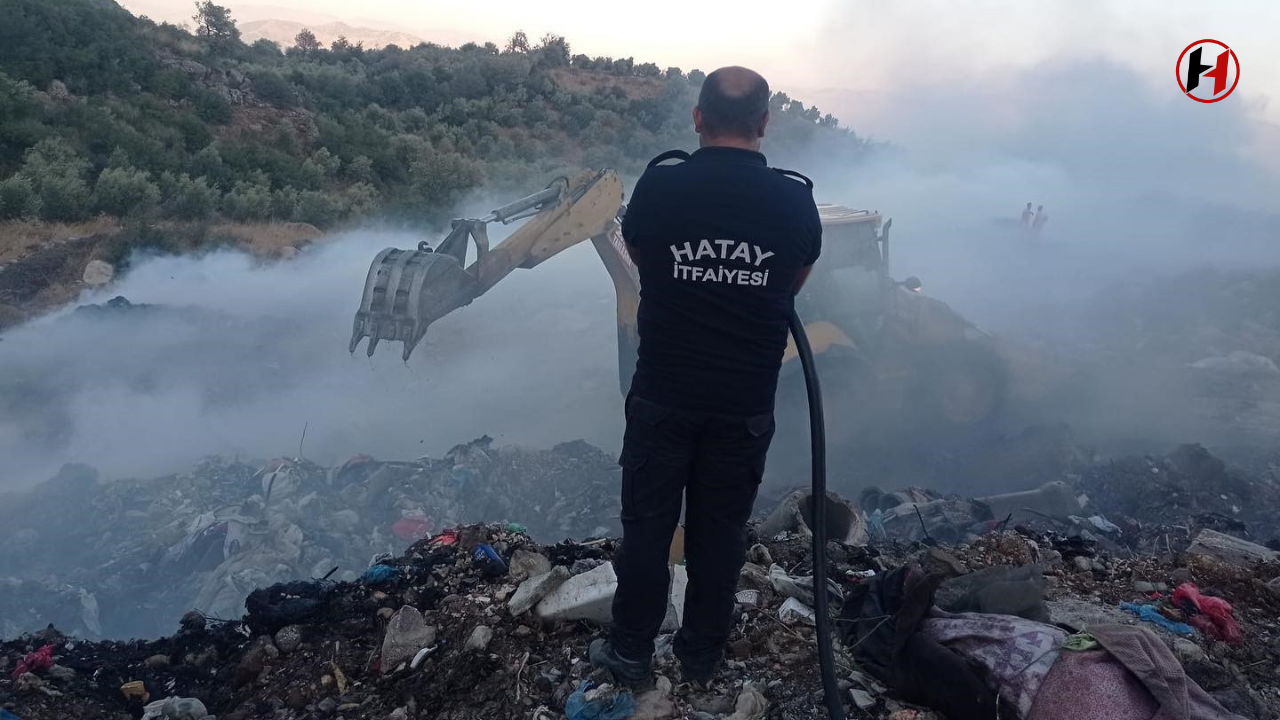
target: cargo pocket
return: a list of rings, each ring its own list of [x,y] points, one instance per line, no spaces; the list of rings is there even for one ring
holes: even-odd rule
[[[776,429],[775,416],[771,413],[750,417],[747,422],[747,429],[752,450],[750,466],[753,480],[758,485],[762,482],[766,466],[768,450]]]
[[[648,453],[631,448],[624,447],[618,461],[622,469],[621,496],[621,504],[624,517],[633,513],[635,509],[635,490],[639,477],[648,463]]]

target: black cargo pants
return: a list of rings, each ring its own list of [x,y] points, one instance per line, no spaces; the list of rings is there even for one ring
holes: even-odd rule
[[[626,404],[626,429],[621,457],[623,545],[614,563],[619,585],[612,604],[613,622],[610,639],[614,649],[627,659],[644,660],[653,656],[655,639],[666,614],[669,588],[668,551],[681,514],[682,500],[688,500],[685,515],[685,552],[688,577],[682,627],[675,641],[675,653],[687,669],[706,672],[719,660],[732,628],[736,588],[746,552],[746,524],[752,511],[775,427],[772,413],[753,417],[726,416],[677,410],[630,395]]]

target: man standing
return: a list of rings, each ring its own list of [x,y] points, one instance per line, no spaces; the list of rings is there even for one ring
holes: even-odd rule
[[[1020,217],[1020,223],[1023,228],[1027,230],[1031,229],[1035,213],[1032,209],[1032,203],[1028,202]]]
[[[633,688],[651,683],[654,641],[666,614],[669,582],[668,551],[685,501],[685,550],[689,580],[681,628],[674,649],[686,680],[705,683],[713,678],[731,629],[734,597],[746,550],[746,531],[774,430],[774,400],[794,297],[820,254],[822,230],[809,179],[795,173],[770,169],[759,150],[769,117],[770,90],[763,76],[742,67],[725,67],[706,76],[693,117],[701,148],[693,154],[669,152],[655,159],[637,183],[621,225],[623,236],[641,279],[638,362],[626,404],[626,431],[621,455],[623,544],[614,565],[618,578],[610,637],[592,642],[590,660]],[[677,165],[661,164],[678,156],[685,160]]]
[[[1047,223],[1048,217],[1043,205],[1039,205],[1036,210],[1032,228],[1033,233],[1037,235],[1040,233],[1045,223]]]

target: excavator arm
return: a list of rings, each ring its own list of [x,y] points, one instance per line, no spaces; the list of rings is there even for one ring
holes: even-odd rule
[[[410,250],[386,248],[375,257],[368,272],[361,302],[355,316],[349,351],[354,353],[362,339],[368,337],[367,355],[372,356],[380,340],[403,342],[403,360],[407,361],[431,323],[482,295],[517,268],[533,268],[554,255],[586,239],[592,238],[618,288],[620,327],[624,303],[631,307],[631,326],[638,298],[624,302],[623,296],[634,275],[626,268],[627,257],[611,258],[604,253],[615,251],[610,236],[617,236],[617,218],[622,199],[622,184],[613,170],[580,172],[576,177],[559,179],[542,191],[492,211],[481,218],[453,220],[451,233],[434,248],[425,242]],[[490,248],[486,229],[493,223],[509,224],[523,219],[527,221],[497,246]],[[475,259],[467,266],[468,244],[475,244]]]

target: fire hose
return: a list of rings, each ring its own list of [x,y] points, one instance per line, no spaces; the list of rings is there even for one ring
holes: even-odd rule
[[[809,519],[812,532],[812,545],[816,632],[820,669],[828,715],[833,720],[844,720],[844,709],[835,673],[831,634],[829,626],[826,548],[826,465],[825,426],[820,385],[812,352],[803,323],[793,308],[789,318],[790,330],[795,342],[806,385],[811,441],[811,466],[812,470],[811,505],[813,509]]]

